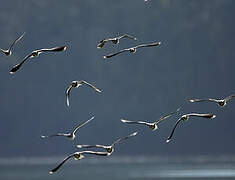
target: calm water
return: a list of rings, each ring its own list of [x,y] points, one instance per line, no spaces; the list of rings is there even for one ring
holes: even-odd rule
[[[81,179],[86,180],[93,179],[100,180],[98,179],[107,180],[120,180],[161,179],[183,179],[187,180],[196,179],[235,179],[235,157],[230,157],[210,158],[206,157],[188,158],[174,158],[150,157],[113,157],[93,159],[89,159],[78,161],[71,160],[66,164],[56,173],[52,175],[48,174],[48,171],[56,166],[64,157],[58,157],[56,158],[34,158],[0,159],[0,180],[50,180],[48,179],[64,180]]]

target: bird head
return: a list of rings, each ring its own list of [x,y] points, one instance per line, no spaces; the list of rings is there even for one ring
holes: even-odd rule
[[[226,101],[224,100],[220,100],[219,102],[218,100],[218,105],[223,107],[224,106],[226,105]]]
[[[30,58],[38,56],[41,52],[37,51],[33,51],[31,54]]]
[[[107,148],[106,146],[106,150],[110,155],[114,150],[115,149],[111,146],[108,146]]]
[[[117,38],[115,38],[111,41],[115,44],[118,44],[119,43],[119,39]]]
[[[77,81],[72,81],[71,85],[73,86],[71,87],[76,87],[76,88],[80,86],[81,84]]]
[[[12,51],[11,51],[7,50],[9,51],[4,51],[4,52],[6,56],[10,56],[12,53]]]
[[[67,137],[71,140],[74,140],[76,136],[74,135],[76,134],[71,134]]]
[[[179,119],[186,121],[190,118],[189,117],[188,115],[184,115]]]
[[[80,160],[84,158],[84,157],[80,152],[76,152],[75,154],[74,152],[74,159],[76,160]]]
[[[158,127],[156,123],[151,124],[149,127],[153,130],[151,131],[156,131],[154,130],[158,129]]]
[[[136,52],[136,48],[131,48],[128,50],[132,53],[135,53]]]

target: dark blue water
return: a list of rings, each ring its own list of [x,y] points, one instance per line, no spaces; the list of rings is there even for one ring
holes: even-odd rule
[[[59,171],[52,175],[48,173],[50,169],[54,168],[64,157],[48,158],[28,158],[6,159],[0,159],[0,180],[50,180],[48,179],[65,180],[80,179],[87,180],[91,179],[102,180],[120,180],[161,179],[186,179],[184,180],[198,179],[202,180],[207,179],[235,179],[235,157],[219,157],[213,158],[203,157],[191,158],[193,157],[183,158],[141,157],[135,156],[137,157],[112,157],[92,159],[88,158],[80,161],[69,160]]]

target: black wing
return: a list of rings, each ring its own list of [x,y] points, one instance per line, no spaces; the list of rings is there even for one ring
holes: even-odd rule
[[[32,56],[32,52],[31,54],[27,55],[23,60],[21,63],[17,64],[14,66],[13,67],[10,72],[10,74],[12,74],[16,73],[16,70],[17,72],[20,68],[24,63],[24,62]]]
[[[104,58],[110,58],[117,55],[126,51],[129,51],[129,49],[125,49],[121,50],[115,53],[104,56]]]
[[[84,154],[90,154],[102,156],[107,156],[111,154],[107,152],[102,152],[88,151],[82,151],[79,153]]]
[[[150,126],[151,123],[150,123],[143,121],[132,121],[124,119],[121,119],[121,122],[131,124],[141,124],[145,125]]]
[[[210,98],[206,99],[191,99],[188,101],[193,102],[203,102],[207,101],[212,102],[216,102],[217,104],[218,100]]]
[[[104,39],[100,41],[97,46],[98,49],[102,48],[105,44],[105,43],[109,41],[105,39]]]
[[[69,102],[70,92],[73,87],[71,84],[67,89],[66,92],[66,98],[67,106],[69,106]]]
[[[106,148],[106,146],[104,145],[77,145],[77,148]]]
[[[169,142],[172,138],[176,128],[178,124],[182,121],[184,120],[180,119],[179,119],[174,126],[169,137],[167,138],[166,142]]]
[[[153,42],[155,43],[144,44],[138,45],[135,47],[133,47],[137,49],[138,48],[147,47],[151,47],[158,46],[162,43],[160,42]]]
[[[185,114],[188,116],[193,116],[205,118],[214,118],[217,116],[213,114],[203,114],[195,113],[191,113],[189,114]]]
[[[74,156],[74,154],[72,154],[70,155],[63,160],[59,165],[50,171],[48,172],[51,174],[52,174],[58,170],[67,160]]]
[[[39,52],[57,52],[64,51],[68,48],[65,46],[62,46],[58,47],[51,48],[45,49],[41,49],[35,51]]]

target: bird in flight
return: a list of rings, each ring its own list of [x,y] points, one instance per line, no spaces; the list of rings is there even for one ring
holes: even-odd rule
[[[149,47],[159,46],[161,43],[162,42],[153,42],[155,43],[145,44],[137,45],[137,46],[129,48],[124,49],[119,51],[115,53],[104,56],[105,60],[107,58],[110,58],[124,52],[128,52],[129,51],[131,53],[135,53],[138,48]]]
[[[159,128],[158,127],[157,125],[173,115],[173,114],[177,113],[180,109],[179,107],[175,112],[172,112],[159,118],[159,119],[154,122],[137,121],[133,121],[122,119],[121,118],[121,122],[131,124],[140,124],[148,126],[152,131],[154,131]]]
[[[191,99],[188,101],[193,102],[201,102],[205,101],[214,102],[218,104],[218,105],[222,107],[226,105],[228,101],[235,97],[235,95],[231,95],[223,99],[214,99],[210,98],[206,99]]]
[[[97,46],[98,49],[102,48],[106,43],[110,41],[114,44],[118,44],[120,40],[120,39],[125,38],[134,39],[132,40],[136,40],[138,39],[130,35],[126,34],[123,35],[119,36],[120,37],[110,38],[104,39],[99,42]]]
[[[77,145],[77,148],[102,148],[106,150],[109,155],[111,155],[112,154],[114,150],[114,146],[124,140],[127,140],[129,138],[137,135],[137,132],[133,132],[135,133],[132,133],[127,136],[120,138],[119,138],[116,140],[110,145]]]
[[[172,130],[170,135],[167,139],[166,142],[169,142],[172,138],[175,130],[177,126],[181,121],[185,121],[186,122],[189,118],[191,116],[206,118],[212,119],[216,117],[216,115],[212,114],[203,114],[195,113],[192,113],[188,114],[182,115],[180,119],[178,119],[178,120],[175,124]]]
[[[75,134],[79,128],[80,128],[89,122],[94,119],[94,115],[93,117],[86,121],[82,123],[75,127],[71,133],[59,133],[47,136],[43,135],[40,137],[44,138],[53,137],[61,136],[66,137],[71,140],[74,140],[75,136]]]
[[[24,63],[27,60],[31,58],[39,56],[39,54],[49,52],[57,52],[64,51],[68,48],[66,46],[62,46],[60,47],[56,47],[48,49],[42,49],[36,50],[32,52],[23,59],[21,63],[17,64],[11,69],[10,74],[13,74],[20,69],[20,68]]]
[[[12,51],[11,51],[13,47],[16,43],[22,39],[25,34],[25,31],[21,36],[14,40],[14,42],[10,45],[9,49],[5,50],[4,50],[0,48],[0,51],[6,55],[6,56],[10,56],[12,53]]]
[[[73,157],[76,160],[80,160],[84,158],[85,156],[82,154],[89,154],[101,156],[106,156],[110,155],[106,152],[102,152],[88,151],[82,151],[80,152],[76,152],[72,154],[71,154],[64,159],[60,164],[53,169],[48,172],[51,174],[52,174],[56,172],[66,161]]]
[[[84,84],[92,88],[96,91],[100,93],[102,92],[101,90],[97,88],[93,85],[89,83],[88,82],[83,80],[78,80],[80,81],[72,81],[71,85],[67,88],[66,93],[66,97],[67,105],[68,107],[70,103],[69,102],[70,92],[72,88],[77,88],[82,85]]]

